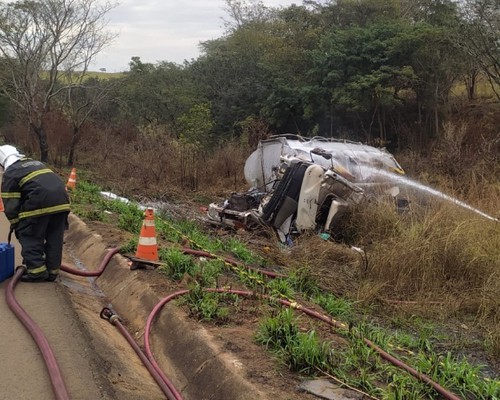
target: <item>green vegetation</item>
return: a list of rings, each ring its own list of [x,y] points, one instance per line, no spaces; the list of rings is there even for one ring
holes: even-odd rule
[[[275,351],[290,369],[306,374],[325,373],[332,375],[346,384],[383,399],[408,399],[439,398],[430,388],[419,381],[401,373],[398,369],[382,360],[379,355],[367,346],[364,339],[368,339],[385,348],[389,347],[394,348],[394,344],[408,343],[407,336],[389,335],[382,329],[363,324],[351,329],[345,335],[349,340],[348,344],[328,343],[319,339],[315,330],[308,330],[306,334],[300,330],[298,321],[290,309],[284,309],[276,315],[265,318],[261,323],[256,337],[256,341]],[[473,366],[467,360],[454,358],[449,352],[439,355],[430,349],[416,348],[417,353],[406,351],[399,356],[407,363],[448,389],[466,398],[493,399],[500,395],[500,381],[481,378],[481,366]]]
[[[84,74],[78,82],[69,70],[54,83],[44,70],[32,75],[31,68],[19,68],[18,62],[32,57],[1,60],[0,71],[2,142],[15,144],[29,156],[39,152],[56,166],[77,163],[80,171],[77,189],[71,193],[73,211],[84,219],[114,225],[134,236],[121,246],[124,253],[134,253],[143,217],[140,205],[102,198],[98,184],[122,195],[160,203],[214,199],[247,187],[243,175],[243,163],[259,141],[275,133],[332,136],[388,147],[411,177],[498,218],[500,191],[500,141],[497,133],[500,120],[499,31],[494,0],[436,1],[340,0],[274,9],[257,2],[226,1],[231,16],[225,36],[202,43],[203,55],[180,66],[167,61],[151,64],[132,57],[130,71],[116,76]],[[337,226],[343,244],[306,237],[278,257],[288,269],[287,277],[273,280],[243,265],[269,266],[268,253],[257,252],[233,236],[210,236],[194,221],[160,210],[156,213],[156,229],[160,246],[161,272],[164,277],[193,288],[186,303],[194,317],[216,323],[230,323],[231,313],[239,306],[234,298],[202,290],[230,282],[273,298],[262,303],[276,305],[278,299],[309,301],[350,328],[337,332],[345,341],[323,342],[317,326],[305,326],[290,315],[273,315],[259,331],[258,340],[281,355],[284,363],[293,369],[314,374],[320,370],[372,395],[388,399],[419,399],[437,396],[426,386],[384,362],[362,340],[368,338],[465,398],[492,399],[499,397],[499,380],[485,378],[486,373],[462,357],[477,350],[486,350],[491,357],[500,357],[500,232],[497,224],[431,196],[411,192],[410,212],[398,215],[389,205],[377,204],[355,210]],[[47,148],[38,148],[26,132],[27,121],[19,120],[18,98],[10,79],[27,70],[41,89],[30,101],[54,94],[39,120],[44,126],[31,125],[38,140],[46,138]],[[193,248],[238,259],[242,265],[233,265],[218,259],[191,258],[180,251],[187,243]],[[8,40],[9,4],[0,6],[6,25],[0,24],[0,44]],[[46,3],[32,2],[23,10],[29,14]],[[67,82],[79,83],[70,90],[59,90]],[[349,246],[363,247],[363,254],[354,253]],[[458,329],[444,335],[448,324]]]
[[[352,302],[347,299],[337,297],[330,294],[321,294],[314,298],[314,302],[321,306],[328,314],[334,317],[343,321],[350,321],[353,317],[353,306]]]
[[[260,325],[259,330],[256,336],[256,340],[267,347],[276,351],[283,357],[284,361],[291,370],[307,374],[315,373],[316,369],[324,367],[331,363],[332,351],[326,343],[320,341],[314,330],[302,334],[294,320],[294,313],[289,309],[285,309],[274,317],[269,317]]]
[[[198,268],[192,257],[183,253],[183,252],[178,249],[161,249],[159,253],[160,258],[166,263],[160,267],[160,271],[166,274],[171,278],[175,280],[180,280],[185,276],[183,275],[187,274],[194,277],[197,272]]]
[[[191,291],[181,300],[194,318],[217,324],[230,324],[232,313],[236,313],[243,299],[230,293],[212,293],[203,289],[219,287],[221,279],[227,281],[229,272],[236,281],[257,293],[267,294],[270,298],[262,303],[271,315],[263,318],[256,333],[255,340],[277,354],[284,364],[293,371],[307,375],[326,374],[347,385],[377,398],[390,399],[408,399],[438,398],[436,393],[428,386],[383,360],[365,341],[369,340],[451,391],[465,398],[492,399],[500,396],[500,381],[487,376],[483,365],[473,364],[461,354],[461,348],[443,347],[442,343],[453,343],[453,337],[439,332],[438,324],[427,318],[415,316],[392,316],[381,325],[374,321],[366,303],[335,295],[325,290],[325,283],[313,278],[314,265],[292,269],[288,278],[266,279],[256,271],[228,264],[221,259],[195,258],[183,252],[179,246],[187,241],[195,248],[207,250],[213,254],[228,253],[245,263],[261,260],[247,246],[233,237],[226,240],[214,239],[193,222],[172,219],[164,215],[156,218],[158,236],[162,238],[159,254],[163,263],[157,270],[173,281],[185,283]],[[448,245],[453,251],[452,262],[434,267],[458,269],[469,286],[485,284],[489,279],[480,278],[490,267],[494,272],[496,248],[487,241],[479,241],[473,246],[467,244],[461,233],[465,226],[474,229],[474,224],[459,223],[453,218],[442,219],[443,209],[439,208],[418,222],[414,220],[396,219],[388,210],[374,206],[370,211],[360,212],[358,219],[351,220],[358,241],[371,240],[378,244],[368,254],[370,258],[363,280],[385,279],[393,293],[419,295],[421,286],[405,287],[403,278],[393,274],[418,273],[410,268],[412,262],[410,249],[416,244],[427,249],[417,260],[426,273],[418,277],[419,285],[439,285],[423,257],[435,254],[429,243],[435,242],[436,252],[452,257],[446,250]],[[97,218],[105,210],[140,221],[141,212],[137,204],[101,199],[99,187],[80,181],[78,188],[71,194],[77,212],[88,210],[80,215],[84,218]],[[345,323],[345,328],[335,330],[335,335],[327,340],[319,333],[319,321],[314,320],[307,322],[291,308],[282,308],[275,299],[283,299],[293,301],[298,295],[320,307],[335,320]],[[385,271],[378,271],[375,254],[384,242],[394,248],[383,247]],[[395,238],[399,238],[409,256],[405,258],[405,270],[396,262],[402,249]],[[446,284],[462,285],[458,276],[450,276]],[[135,240],[122,246],[122,251],[133,252]],[[485,301],[478,315],[485,318],[484,310],[494,305]],[[379,286],[380,293],[370,291],[374,298],[384,292],[384,286]],[[428,295],[437,290],[434,286],[424,289]],[[474,275],[465,272],[469,267],[473,269]],[[453,246],[454,240],[458,240],[462,245]],[[325,257],[332,259],[331,255],[322,251]],[[423,281],[422,276],[428,276],[429,282]],[[422,236],[431,237],[427,242]]]
[[[68,164],[75,163],[77,152],[81,154],[80,163],[90,152],[92,159],[111,162],[102,172],[113,178],[136,172],[148,181],[145,185],[171,183],[169,176],[175,172],[175,183],[192,190],[214,183],[200,181],[200,173],[208,168],[203,158],[229,144],[236,153],[254,147],[259,139],[273,133],[293,132],[306,136],[322,135],[360,140],[400,150],[408,148],[417,151],[430,149],[435,140],[446,138],[446,124],[453,122],[467,131],[468,140],[462,143],[463,150],[474,154],[483,141],[495,141],[497,132],[482,128],[480,137],[470,123],[495,123],[478,117],[473,110],[482,103],[497,113],[500,96],[499,51],[496,41],[500,28],[495,16],[496,4],[493,0],[359,1],[343,0],[321,4],[314,2],[277,9],[264,6],[261,2],[225,0],[229,17],[227,32],[222,37],[202,43],[202,56],[180,65],[164,60],[154,64],[142,62],[139,57],[131,57],[130,70],[119,74],[99,73],[53,65],[53,60],[65,59],[55,56],[65,28],[50,41],[54,46],[26,46],[13,40],[12,25],[20,31],[47,32],[52,19],[36,18],[49,5],[61,18],[96,33],[95,43],[77,35],[71,37],[76,47],[109,44],[113,38],[100,18],[92,21],[93,7],[80,0],[75,3],[75,14],[69,15],[61,0],[50,0],[15,9],[8,2],[0,8],[5,23],[0,25],[0,43],[12,51],[13,59],[5,58],[0,66],[0,88],[9,101],[3,108],[14,116],[19,109],[39,109],[29,102],[40,97],[50,99],[37,116],[29,116],[34,135],[43,145],[43,161],[67,159]],[[27,152],[37,152],[21,127],[14,123],[6,129],[6,140],[16,142]],[[234,179],[235,168],[228,165],[232,155],[222,150],[211,168]],[[25,48],[41,49],[35,58],[40,63],[29,68],[17,68],[30,56],[21,52]],[[9,82],[13,75],[27,87],[36,87],[39,93],[24,96]],[[155,164],[153,169],[131,161],[132,156]],[[86,66],[91,60],[80,59],[90,51],[77,56],[74,61]],[[37,121],[48,116],[50,110],[51,122],[40,127]],[[46,64],[61,72],[56,75],[46,73]],[[36,45],[46,37],[34,35],[30,40]],[[101,17],[114,7],[108,4]],[[38,74],[28,72],[38,67]],[[26,25],[16,24],[16,18]]]
[[[202,321],[213,321],[219,324],[226,322],[230,312],[229,305],[236,306],[240,300],[237,296],[227,293],[211,293],[204,291],[200,285],[195,284],[187,295],[181,300],[181,304],[188,304],[191,314],[192,315]]]
[[[232,254],[245,263],[250,264],[256,263],[261,264],[263,260],[251,252],[245,245],[235,238],[232,237],[225,241],[223,246],[224,250],[231,252]]]

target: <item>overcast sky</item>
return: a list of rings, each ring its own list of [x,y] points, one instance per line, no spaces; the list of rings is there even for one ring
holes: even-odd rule
[[[168,61],[182,64],[184,60],[196,59],[199,55],[198,43],[220,37],[224,32],[223,19],[229,19],[224,10],[225,6],[225,0],[119,0],[119,5],[108,13],[108,29],[118,35],[114,42],[96,57],[91,69],[96,70],[105,68],[107,72],[121,72],[129,69],[128,65],[132,57],[137,56],[144,62],[155,63],[159,61]],[[302,4],[302,0],[263,0],[263,5],[275,7],[296,4]]]

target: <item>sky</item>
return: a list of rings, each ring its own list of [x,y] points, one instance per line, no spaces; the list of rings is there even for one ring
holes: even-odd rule
[[[167,61],[181,64],[186,60],[196,59],[200,55],[198,43],[220,37],[224,34],[224,19],[228,19],[228,14],[224,11],[226,4],[224,0],[124,0],[119,0],[119,4],[107,14],[108,23],[107,28],[110,32],[118,35],[110,45],[99,53],[89,69],[96,71],[104,69],[108,72],[121,72],[129,69],[129,63],[132,57],[137,56],[145,63],[156,63],[160,61]],[[302,4],[301,0],[262,0],[263,5],[271,7],[288,6],[292,4]]]

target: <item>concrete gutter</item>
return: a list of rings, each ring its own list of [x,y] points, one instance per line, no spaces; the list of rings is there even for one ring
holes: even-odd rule
[[[245,379],[245,370],[243,364],[231,354],[221,348],[206,329],[188,318],[186,314],[174,305],[170,303],[162,309],[154,324],[151,340],[153,353],[158,363],[185,400],[209,400],[222,399],[241,400],[268,399],[267,395]],[[157,295],[144,277],[147,271],[137,270],[132,271],[123,255],[115,254],[101,276],[96,279],[96,284],[102,290],[115,311],[124,320],[124,324],[142,347],[144,327],[150,312],[162,297]],[[101,236],[91,231],[86,224],[77,217],[71,214],[69,218],[70,228],[65,237],[65,247],[88,271],[96,271],[109,249],[105,247]]]

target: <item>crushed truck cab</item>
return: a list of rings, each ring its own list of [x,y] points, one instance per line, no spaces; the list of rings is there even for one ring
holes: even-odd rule
[[[211,222],[235,228],[252,229],[261,225],[273,227],[283,243],[289,242],[291,233],[301,233],[307,230],[329,231],[348,209],[364,200],[388,196],[403,204],[399,189],[388,176],[405,174],[403,170],[393,156],[386,150],[351,141],[316,137],[309,139],[294,135],[279,135],[260,142],[257,148],[246,160],[244,171],[245,177],[250,187],[249,191],[244,193],[234,193],[221,204],[211,203],[208,209],[208,217]]]

